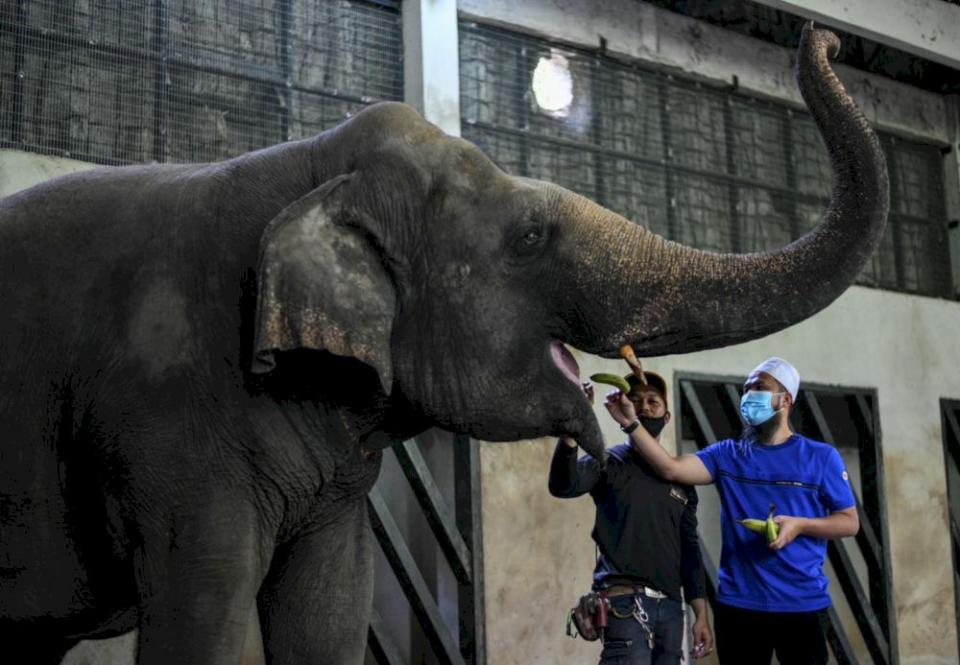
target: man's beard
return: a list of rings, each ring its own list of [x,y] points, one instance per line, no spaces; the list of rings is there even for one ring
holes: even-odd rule
[[[783,413],[777,413],[776,415],[763,423],[755,426],[745,422],[741,435],[741,439],[744,443],[765,445],[770,443],[774,434],[778,430]]]

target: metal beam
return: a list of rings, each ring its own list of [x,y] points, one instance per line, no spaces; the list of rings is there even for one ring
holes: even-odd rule
[[[459,623],[460,651],[466,661],[474,665],[484,665],[486,661],[484,575],[483,558],[481,476],[480,471],[479,443],[466,435],[457,435],[454,440],[454,461],[457,527],[466,541],[471,556],[472,584],[459,584]]]
[[[821,21],[828,25],[902,50],[941,64],[960,70],[960,7],[940,0],[912,0],[908,3],[901,0],[755,0],[760,4],[804,17]]]
[[[457,648],[455,641],[446,627],[438,607],[407,546],[399,529],[378,489],[374,486],[368,494],[368,504],[373,529],[378,541],[406,596],[439,662],[445,665],[466,665]]]
[[[839,582],[843,590],[867,646],[875,663],[884,664],[891,662],[888,642],[868,597],[858,577],[842,540],[835,540],[828,543],[828,554]]]
[[[399,649],[390,637],[382,619],[375,609],[371,615],[370,624],[368,630],[368,646],[377,665],[405,665]]]
[[[841,619],[833,606],[828,607],[829,624],[827,630],[827,639],[838,665],[857,665],[857,659],[855,653],[843,628]]]
[[[424,512],[427,521],[437,539],[438,543],[458,581],[469,585],[472,581],[472,569],[469,550],[457,528],[454,515],[445,501],[421,452],[415,439],[410,439],[392,448],[415,496]]]
[[[702,443],[706,444],[717,440],[715,433],[691,381],[683,380],[680,384],[683,395],[688,401],[692,410],[697,424],[704,438]]]

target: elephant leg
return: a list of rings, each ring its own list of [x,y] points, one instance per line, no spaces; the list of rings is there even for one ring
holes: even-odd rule
[[[261,540],[255,521],[256,514],[248,503],[220,496],[214,504],[207,504],[206,512],[173,525],[173,538],[150,538],[145,542],[141,560],[136,562],[141,603],[137,650],[137,665],[235,665],[241,660],[248,631],[249,619],[256,602],[256,595],[268,567],[267,547]]]
[[[369,525],[365,496],[361,496],[343,507],[335,521],[313,530],[277,551],[258,600],[266,661],[268,665],[292,665],[309,662],[318,665],[359,665],[363,664],[373,593],[373,536]]]

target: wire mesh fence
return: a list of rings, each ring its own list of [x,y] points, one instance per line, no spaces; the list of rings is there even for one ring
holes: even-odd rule
[[[372,101],[402,98],[402,38],[398,3],[325,0],[0,0],[0,140],[4,146],[104,163],[208,161],[230,157],[249,150],[318,132]]]
[[[511,173],[550,180],[593,199],[661,235],[700,248],[723,252],[748,252],[780,247],[817,225],[831,192],[831,172],[824,147],[812,119],[804,111],[671,76],[596,53],[582,51],[498,28],[462,21],[460,31],[462,133]],[[881,247],[859,278],[862,284],[925,295],[952,297],[941,157],[940,148],[881,133],[891,177],[891,217]],[[572,88],[568,105],[559,110],[539,105],[533,87],[533,74],[542,63],[562,63],[569,70]]]

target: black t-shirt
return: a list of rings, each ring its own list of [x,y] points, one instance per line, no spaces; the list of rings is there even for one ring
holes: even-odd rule
[[[605,469],[589,454],[577,459],[577,449],[558,442],[550,467],[549,488],[554,497],[571,498],[590,492],[596,506],[596,518],[592,534],[600,553],[594,575],[594,588],[623,584],[640,584],[654,588],[677,600],[681,599],[681,587],[687,601],[704,596],[703,570],[696,528],[697,493],[692,487],[671,483],[660,478],[655,472],[627,442],[608,450],[609,458]]]

